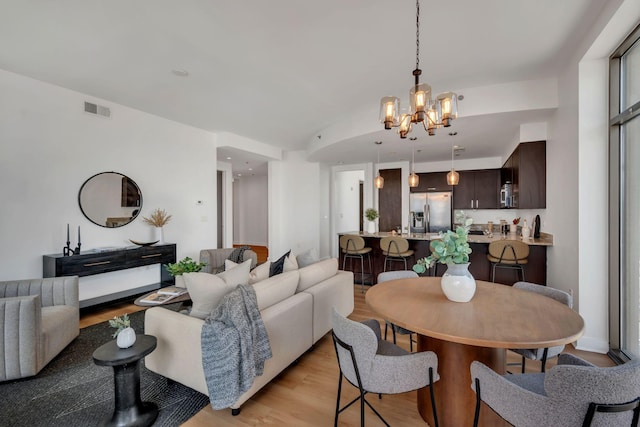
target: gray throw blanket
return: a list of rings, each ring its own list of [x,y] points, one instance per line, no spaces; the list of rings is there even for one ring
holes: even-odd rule
[[[244,259],[244,251],[252,249],[250,247],[246,245],[234,249],[229,255],[227,259],[237,264],[243,263]],[[215,274],[225,271],[225,265],[224,263],[212,273]]]
[[[230,407],[240,396],[250,388],[256,376],[262,375],[265,361],[272,357],[268,336],[258,308],[255,292],[252,286],[242,284],[226,295],[205,321],[201,333],[201,345],[203,366],[211,404],[214,409],[222,409]]]

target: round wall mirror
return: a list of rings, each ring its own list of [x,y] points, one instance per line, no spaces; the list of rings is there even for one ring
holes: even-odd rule
[[[80,188],[78,198],[80,209],[87,219],[97,225],[110,228],[121,227],[131,222],[139,215],[142,204],[142,194],[137,184],[127,176],[116,172],[103,172],[95,175],[86,180]]]

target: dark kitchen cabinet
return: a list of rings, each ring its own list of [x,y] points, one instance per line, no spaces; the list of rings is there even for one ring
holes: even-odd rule
[[[503,166],[501,175],[503,184],[509,181],[513,184],[513,207],[523,209],[537,209],[546,208],[546,141],[520,143],[508,159]]]
[[[501,169],[487,169],[485,170],[459,171],[460,178],[458,186],[453,186],[453,205],[454,209],[499,209],[499,200],[501,177]]]
[[[451,187],[447,183],[447,172],[432,172],[430,173],[419,173],[419,185],[416,187],[411,187],[409,191],[413,193],[418,192],[432,192],[451,191]]]

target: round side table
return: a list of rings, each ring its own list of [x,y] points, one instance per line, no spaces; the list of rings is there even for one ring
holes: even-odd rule
[[[94,363],[101,366],[112,366],[114,370],[115,402],[115,410],[110,420],[106,420],[103,425],[108,426],[128,427],[139,426],[151,426],[158,416],[158,408],[154,403],[141,401],[140,392],[140,360],[150,353],[156,348],[157,340],[154,336],[138,334],[132,347],[122,349],[118,347],[115,339],[96,349],[93,354]]]

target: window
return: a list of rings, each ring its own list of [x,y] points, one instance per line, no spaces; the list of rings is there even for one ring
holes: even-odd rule
[[[640,114],[640,26],[625,41],[611,57],[610,64],[610,217],[610,335],[612,355],[621,361],[640,356]]]

